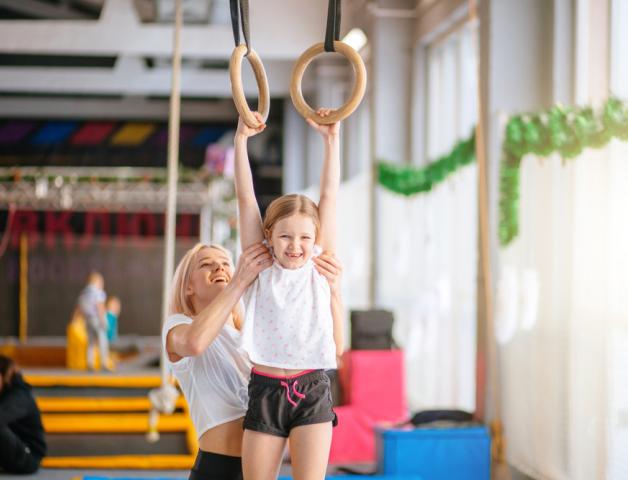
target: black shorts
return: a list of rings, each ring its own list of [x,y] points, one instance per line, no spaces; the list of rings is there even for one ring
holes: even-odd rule
[[[188,480],[243,480],[241,457],[237,457],[203,451],[199,450],[194,465],[191,470]]]
[[[337,426],[337,418],[332,408],[332,400],[330,386],[330,380],[323,370],[315,370],[289,377],[276,377],[257,372],[254,368],[251,374],[251,378],[248,389],[249,395],[249,402],[242,428],[282,437],[288,437],[291,429],[298,426],[322,423],[332,422],[333,426]]]

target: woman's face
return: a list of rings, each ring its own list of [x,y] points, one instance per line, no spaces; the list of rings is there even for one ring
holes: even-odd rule
[[[186,293],[190,299],[196,313],[197,313],[211,303],[214,299],[226,286],[231,280],[233,273],[233,267],[230,258],[220,250],[212,248],[203,248],[196,255],[192,263],[191,271]]]

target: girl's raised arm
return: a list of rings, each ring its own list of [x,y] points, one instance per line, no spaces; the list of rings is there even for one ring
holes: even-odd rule
[[[252,245],[263,241],[264,240],[260,210],[255,195],[247,147],[248,138],[262,132],[265,128],[265,123],[257,129],[249,128],[240,117],[234,141],[235,153],[235,187],[238,204],[238,218],[240,234],[241,249],[245,250]],[[263,124],[263,119],[259,113],[255,112],[256,118]]]
[[[340,183],[339,122],[328,125],[322,125],[308,119],[308,124],[322,135],[324,143],[324,161],[321,175],[319,209],[320,227],[318,243],[325,252],[334,253],[336,247],[337,197]],[[323,117],[330,114],[331,109],[319,109],[318,114]]]

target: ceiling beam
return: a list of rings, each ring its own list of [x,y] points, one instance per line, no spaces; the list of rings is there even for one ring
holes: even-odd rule
[[[7,118],[54,118],[58,119],[67,118],[73,118],[107,120],[133,119],[154,120],[163,120],[169,117],[169,99],[149,99],[138,97],[116,98],[107,99],[86,97],[63,97],[43,96],[41,97],[0,97],[0,117]],[[238,114],[231,99],[211,100],[187,100],[183,98],[181,104],[181,115],[182,121],[216,121],[235,122]]]
[[[115,69],[99,68],[86,68],[0,67],[0,92],[11,93],[85,94],[100,95],[145,95],[170,96],[172,77],[171,68],[162,68],[148,69],[139,62],[128,61],[118,61]],[[183,69],[181,73],[181,94],[185,96],[217,98],[231,97],[230,80],[228,70]],[[283,97],[289,94],[290,77],[292,66],[292,62],[267,62],[266,69],[271,97]],[[245,95],[256,98],[258,92],[253,73],[248,67],[242,71]]]
[[[52,21],[42,20],[0,20],[0,51],[10,53],[36,53],[90,55],[170,56],[172,48],[172,25],[156,24],[141,24],[132,0],[105,0],[100,18],[96,20]],[[294,60],[311,45],[324,40],[327,4],[325,0],[266,0],[251,4],[250,25],[252,45],[264,61],[275,60]],[[234,46],[231,25],[185,25],[181,33],[182,56],[216,59],[229,59]],[[9,0],[0,0],[11,3],[21,3]]]
[[[89,19],[93,17],[83,12],[71,8],[65,3],[55,5],[50,3],[37,0],[0,0],[0,7],[28,17],[57,20],[66,19],[70,20],[83,19]]]

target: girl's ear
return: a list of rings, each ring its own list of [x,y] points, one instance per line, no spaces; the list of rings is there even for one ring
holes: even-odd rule
[[[272,235],[272,233],[270,229],[266,229],[264,230],[264,234],[265,240],[269,243],[270,243]]]

